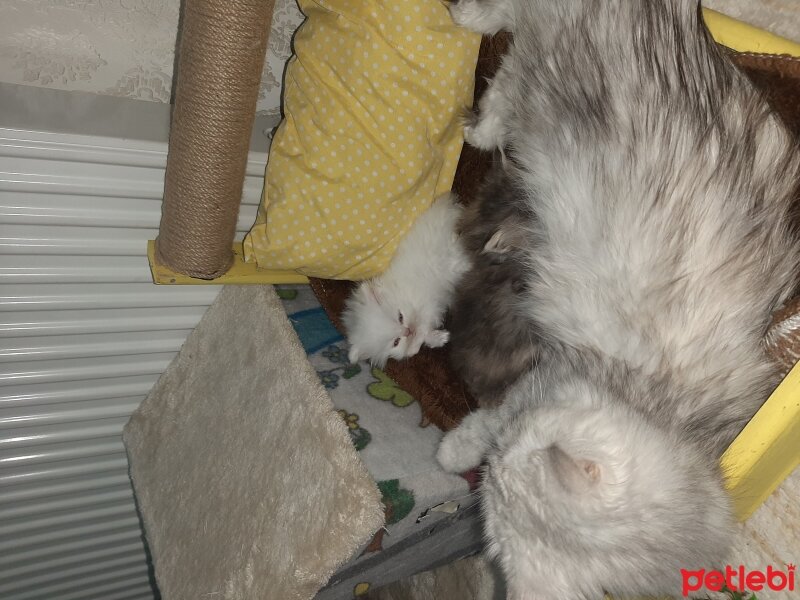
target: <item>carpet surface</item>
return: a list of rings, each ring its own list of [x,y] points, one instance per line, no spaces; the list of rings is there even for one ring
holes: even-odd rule
[[[428,572],[421,573],[377,590],[368,596],[368,600],[443,600],[448,599],[457,600],[505,600],[506,596],[501,579],[495,568],[480,556],[472,556]]]
[[[379,491],[355,451],[344,421],[336,412],[310,364],[271,286],[225,287],[123,431],[130,462],[130,470],[155,569],[156,579],[164,600],[211,598],[237,600],[308,599],[382,526],[384,517]]]

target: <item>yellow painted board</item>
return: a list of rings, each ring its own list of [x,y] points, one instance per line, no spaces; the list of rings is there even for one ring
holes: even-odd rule
[[[733,499],[736,515],[741,520],[746,520],[800,463],[800,363],[798,363],[725,452],[721,460],[722,470],[726,477],[727,487]]]
[[[147,248],[148,258],[154,283],[169,285],[194,285],[269,284],[308,284],[308,278],[304,275],[291,271],[282,271],[258,268],[255,262],[244,262],[242,242],[233,243],[234,261],[232,266],[224,275],[212,280],[199,279],[180,274],[157,262],[155,258],[155,241],[149,240]]]
[[[735,514],[739,520],[746,520],[800,463],[800,363],[788,375],[726,451],[721,460],[721,466],[726,478],[726,485],[733,499]],[[762,30],[712,10],[703,9],[706,24],[717,42],[736,51],[769,54],[786,54],[800,57],[800,44]]]
[[[774,54],[787,54],[800,57],[800,43],[792,41],[737,20],[718,12],[704,8],[703,13],[705,22],[714,39],[720,44],[739,52]]]

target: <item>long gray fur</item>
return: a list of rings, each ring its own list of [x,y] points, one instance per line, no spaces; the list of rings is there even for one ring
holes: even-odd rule
[[[538,365],[511,389],[499,409],[476,411],[443,440],[438,459],[448,470],[461,471],[488,459],[482,495],[489,547],[506,575],[511,599],[599,599],[607,592],[617,595],[681,594],[681,571],[722,565],[730,543],[731,509],[717,464],[719,456],[764,401],[779,379],[775,367],[763,353],[762,341],[771,313],[794,293],[800,258],[800,244],[789,223],[800,174],[798,146],[761,96],[712,42],[696,0],[461,0],[450,8],[457,23],[484,33],[511,30],[515,41],[466,132],[467,141],[485,149],[502,148],[515,189],[523,190],[531,211],[526,245],[527,286],[519,305],[537,331]]]

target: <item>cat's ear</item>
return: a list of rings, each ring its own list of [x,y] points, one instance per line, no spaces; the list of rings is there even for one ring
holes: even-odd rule
[[[358,362],[360,355],[360,351],[358,347],[354,345],[351,345],[348,354],[348,359],[351,364]]]
[[[600,483],[602,476],[602,467],[596,461],[571,455],[555,444],[548,449],[548,456],[557,479],[566,489],[575,493],[581,493],[589,491]]]
[[[510,246],[506,234],[503,229],[498,229],[486,243],[481,253],[488,254],[507,254],[510,250]]]
[[[374,285],[371,281],[366,284],[366,289],[367,293],[378,305],[382,305],[382,300],[381,295],[376,285]]]

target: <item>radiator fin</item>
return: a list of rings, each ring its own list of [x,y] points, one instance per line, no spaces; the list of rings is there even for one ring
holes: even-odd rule
[[[5,600],[141,600],[155,598],[142,535],[127,471],[127,460],[121,437],[122,427],[167,366],[218,292],[217,286],[153,286],[146,256],[146,242],[157,234],[167,148],[164,141],[140,140],[128,130],[117,137],[95,137],[70,133],[17,130],[0,121],[0,417],[0,596]],[[237,236],[240,240],[254,218],[261,190],[266,153],[250,153]]]

